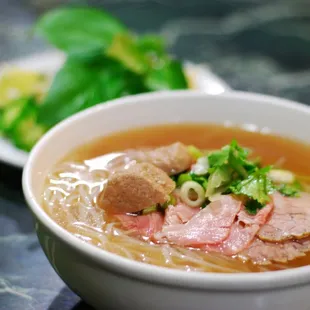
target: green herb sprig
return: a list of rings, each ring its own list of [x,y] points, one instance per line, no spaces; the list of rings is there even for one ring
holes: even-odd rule
[[[46,97],[43,101],[37,119],[43,124],[50,127],[69,116],[77,112],[96,104],[126,95],[169,89],[186,89],[188,86],[181,62],[171,57],[165,50],[165,46],[162,37],[151,35],[137,36],[118,20],[103,10],[81,7],[69,7],[52,10],[39,19],[34,29],[34,33],[44,38],[52,45],[66,53],[68,59],[56,75]]]
[[[233,194],[239,196],[244,200],[246,209],[250,214],[254,214],[260,209],[264,207],[270,200],[270,196],[273,192],[278,191],[283,195],[291,197],[297,197],[302,189],[301,185],[296,181],[292,184],[275,184],[267,174],[273,168],[270,166],[261,167],[260,162],[256,160],[249,160],[250,150],[241,147],[235,139],[229,144],[218,150],[211,152],[207,155],[209,166],[208,173],[201,176],[197,176],[190,172],[181,174],[175,177],[177,188],[187,181],[194,181],[203,186],[206,191],[206,198],[211,200],[213,196],[220,194]]]

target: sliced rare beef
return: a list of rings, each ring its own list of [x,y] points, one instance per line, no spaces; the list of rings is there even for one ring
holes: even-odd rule
[[[138,162],[145,162],[150,163],[161,169],[170,175],[174,175],[189,169],[193,163],[193,159],[189,153],[185,145],[179,142],[173,144],[153,149],[139,150],[129,150],[125,152],[129,158]]]
[[[280,243],[269,242],[263,241],[258,238],[255,238],[253,243],[246,249],[237,256],[243,260],[250,260],[254,263],[258,264],[263,265],[271,264],[272,262],[281,263],[287,263],[287,262],[303,256],[310,251],[310,239],[306,238],[301,240],[294,241],[294,240],[285,241]]]
[[[272,197],[274,205],[274,210],[268,221],[259,231],[258,236],[261,240],[272,242],[279,242],[288,240],[305,238],[310,235],[310,194],[302,193],[300,197],[294,198],[287,198],[278,193],[274,193]]]
[[[98,205],[110,213],[118,214],[121,213],[130,213],[139,211],[157,204],[162,204],[169,200],[169,194],[175,189],[175,184],[165,172],[151,164],[147,163],[143,163],[139,164],[135,164],[126,169],[119,170],[110,176],[104,189],[98,198]]]
[[[261,226],[265,224],[269,215],[273,208],[273,204],[269,204],[263,208],[254,216],[248,214],[243,207],[238,214],[237,219],[233,224],[229,235],[227,239],[220,243],[216,245],[206,245],[205,249],[210,252],[218,252],[222,253],[226,255],[234,255],[240,252],[249,246],[255,237]]]
[[[201,210],[185,224],[179,224],[164,226],[162,232],[155,235],[159,239],[165,238],[169,242],[182,246],[200,247],[206,244],[217,244],[225,240],[228,236],[235,218],[241,207],[241,202],[227,195],[224,195],[218,200],[211,203],[205,208]]]
[[[247,212],[245,208],[242,208],[240,212],[238,214],[238,220],[239,222],[245,224],[243,225],[257,224],[261,226],[265,224],[266,224],[267,221],[269,217],[272,213],[274,206],[272,203],[270,203],[257,212],[257,214],[256,215],[252,215]]]
[[[154,212],[147,215],[139,215],[141,216],[123,214],[115,216],[121,224],[123,229],[124,229],[130,234],[139,237],[150,238],[155,233],[161,230],[163,225],[164,220],[164,216],[159,212]]]
[[[168,207],[165,212],[164,225],[165,226],[173,225],[178,224],[184,224],[186,223],[194,216],[200,211],[200,208],[193,208],[188,206],[183,203],[179,203],[175,206],[168,206]]]

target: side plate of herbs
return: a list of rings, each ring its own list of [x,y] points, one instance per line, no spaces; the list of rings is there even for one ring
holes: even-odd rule
[[[41,136],[60,121],[78,112],[94,105],[128,95],[157,91],[183,89],[198,89],[210,94],[219,94],[229,89],[226,84],[209,70],[207,66],[180,60],[169,54],[163,38],[155,34],[146,34],[140,35],[133,32],[120,21],[103,10],[81,7],[56,8],[42,16],[33,27],[31,35],[42,37],[55,51],[35,55],[22,59],[0,64],[0,161],[15,166],[22,168],[27,160],[28,153]],[[78,22],[83,18],[83,23]]]

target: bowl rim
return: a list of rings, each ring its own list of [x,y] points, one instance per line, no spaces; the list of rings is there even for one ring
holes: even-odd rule
[[[32,150],[28,160],[23,171],[22,180],[22,185],[24,194],[29,207],[37,220],[59,239],[68,246],[74,249],[100,266],[115,273],[141,281],[150,282],[154,284],[179,287],[188,289],[211,290],[242,291],[278,289],[310,283],[310,266],[305,266],[286,270],[257,273],[219,273],[197,272],[189,272],[151,265],[144,263],[135,261],[109,252],[92,245],[85,243],[77,238],[53,221],[34,198],[35,196],[32,189],[31,180],[33,164],[42,148],[49,143],[50,138],[55,134],[69,128],[71,124],[80,119],[86,119],[99,111],[117,108],[125,104],[142,104],[150,98],[159,100],[169,98],[177,99],[186,97],[193,98],[202,96],[208,98],[217,96],[222,97],[227,100],[233,99],[246,100],[297,110],[310,116],[310,107],[300,103],[267,95],[245,92],[236,91],[215,95],[210,95],[200,91],[184,90],[177,91],[165,91],[129,96],[113,100],[107,103],[97,105],[86,110],[80,112],[66,119],[59,123],[47,132],[38,142]]]

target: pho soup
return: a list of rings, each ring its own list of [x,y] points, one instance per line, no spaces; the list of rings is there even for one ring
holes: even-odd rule
[[[227,273],[240,272],[260,272],[298,267],[310,264],[310,147],[297,141],[258,132],[250,132],[238,128],[210,125],[180,124],[136,129],[107,136],[76,149],[60,162],[48,173],[42,196],[43,208],[55,222],[81,240],[110,252],[144,263],[183,270]]]

